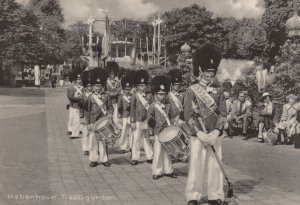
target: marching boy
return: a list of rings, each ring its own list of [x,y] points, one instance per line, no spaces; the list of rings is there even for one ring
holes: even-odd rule
[[[171,69],[168,74],[171,80],[171,91],[169,92],[167,96],[168,100],[171,105],[172,112],[171,119],[171,123],[174,124],[178,123],[181,120],[183,120],[183,106],[184,94],[178,92],[180,92],[182,77],[181,73],[179,69]]]
[[[137,70],[135,76],[135,83],[137,88],[135,94],[131,98],[131,103],[130,118],[132,131],[133,133],[132,138],[132,154],[131,152],[132,165],[137,165],[140,158],[140,149],[141,131],[140,129],[143,122],[146,121],[148,108],[153,98],[149,95],[146,95],[146,91],[149,78],[149,73],[145,70]],[[148,163],[152,163],[153,155],[153,150],[152,146],[150,142],[144,138],[143,141],[146,158]]]
[[[149,132],[150,136],[154,136],[154,154],[153,158],[152,169],[153,179],[156,180],[164,175],[173,178],[177,178],[177,174],[173,173],[173,168],[171,160],[169,156],[162,146],[158,139],[159,133],[164,130],[167,126],[171,124],[170,121],[171,109],[170,104],[166,104],[166,96],[170,89],[170,79],[166,76],[157,76],[152,79],[152,92],[155,96],[155,100],[149,107],[147,114],[147,120],[149,127]]]
[[[81,84],[81,76],[79,72],[78,71],[75,71],[71,72],[70,77],[73,82],[73,83],[67,90],[67,96],[70,102],[69,105],[69,115],[68,130],[67,135],[71,135],[71,137],[78,137],[80,133],[81,123],[82,105],[82,100],[83,88]]]
[[[104,166],[109,168],[110,164],[108,161],[107,146],[102,141],[95,137],[95,133],[92,130],[95,122],[104,117],[112,114],[112,107],[110,99],[105,92],[105,86],[107,78],[107,74],[105,70],[100,68],[94,68],[91,72],[91,83],[93,87],[94,93],[89,96],[88,108],[87,119],[87,123],[91,125],[89,127],[91,140],[90,151],[90,155],[89,159],[91,163],[90,162],[90,167],[95,167],[100,163],[104,165]]]
[[[125,76],[121,78],[121,83],[123,90],[123,94],[119,96],[118,107],[118,116],[120,120],[122,127],[121,138],[120,136],[119,143],[120,149],[122,154],[126,153],[127,150],[129,146],[129,135],[131,135],[130,126],[130,111],[131,107],[130,103],[131,99],[131,92],[133,88],[133,73],[129,71],[127,71]]]
[[[90,134],[88,129],[89,125],[87,123],[88,105],[88,101],[89,97],[92,93],[92,87],[90,83],[89,76],[89,70],[86,70],[82,72],[81,76],[82,80],[82,84],[84,88],[83,97],[83,106],[82,110],[83,114],[82,125],[82,149],[84,153],[84,155],[89,155],[89,134]]]
[[[107,62],[107,64],[108,76],[106,84],[107,92],[113,107],[113,120],[118,126],[118,97],[121,92],[121,85],[117,75],[118,74],[119,66],[116,62],[112,61],[111,62]]]

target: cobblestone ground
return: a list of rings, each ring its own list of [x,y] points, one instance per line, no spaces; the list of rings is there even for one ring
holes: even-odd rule
[[[67,112],[65,108],[67,101],[64,92],[60,92],[46,91],[46,97],[48,144],[48,152],[50,183],[50,187],[53,193],[58,195],[65,193],[70,196],[74,195],[108,197],[108,200],[92,200],[85,203],[106,204],[177,204],[179,205],[186,204],[185,197],[185,185],[187,178],[187,164],[178,163],[174,165],[176,171],[179,175],[178,179],[170,179],[165,177],[156,181],[152,180],[151,167],[148,163],[142,163],[137,166],[130,166],[129,154],[119,154],[117,148],[109,148],[109,158],[113,165],[109,168],[100,165],[95,168],[90,168],[87,157],[82,155],[81,146],[81,138],[71,140],[66,135]],[[226,200],[233,204],[300,204],[300,197],[292,193],[286,193],[275,187],[260,185],[259,180],[250,177],[230,167],[225,167],[234,184],[235,197]],[[54,201],[54,204],[66,204],[68,202]],[[84,201],[78,201],[69,200],[74,203],[84,204]]]
[[[187,164],[179,163],[174,164],[175,172],[180,176],[176,179],[172,179],[165,177],[158,180],[152,180],[151,169],[151,165],[143,162],[136,166],[130,166],[130,154],[119,154],[118,149],[113,147],[109,148],[109,156],[112,166],[108,168],[100,165],[94,168],[89,167],[88,157],[84,156],[81,149],[81,138],[71,139],[66,135],[67,121],[68,114],[66,108],[66,89],[57,88],[56,90],[45,88],[45,103],[47,127],[47,148],[44,148],[47,153],[48,166],[48,170],[45,174],[48,182],[49,190],[44,190],[43,194],[51,197],[50,203],[56,205],[75,204],[138,204],[161,204],[165,205],[172,204],[181,205],[186,204],[185,195],[185,187],[188,169]],[[230,199],[226,199],[230,205],[241,204],[249,205],[252,204],[283,204],[287,205],[300,204],[300,196],[294,193],[286,191],[270,185],[263,185],[260,180],[250,176],[229,166],[224,166],[234,186],[234,197]],[[10,204],[33,204],[29,201],[9,200]],[[9,177],[9,172],[0,172],[1,178]],[[5,187],[0,186],[0,191],[5,193]],[[7,204],[7,200],[0,200],[1,204]],[[200,204],[206,204],[205,196]],[[227,192],[227,186],[224,186],[225,192]],[[43,200],[38,204],[45,204]],[[145,160],[143,154],[141,160]],[[23,190],[31,193],[30,190]]]

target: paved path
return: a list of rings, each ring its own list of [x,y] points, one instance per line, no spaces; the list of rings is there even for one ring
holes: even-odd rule
[[[2,201],[5,204],[34,204],[31,202],[39,202],[39,204],[89,204],[161,204],[165,205],[170,204],[176,204],[181,205],[186,204],[184,191],[187,178],[187,164],[178,163],[174,165],[176,171],[180,176],[176,179],[172,179],[165,177],[156,181],[152,180],[151,170],[151,166],[145,162],[135,166],[130,166],[129,154],[119,154],[117,148],[109,148],[109,155],[112,166],[108,168],[100,165],[95,168],[90,168],[88,159],[83,154],[81,150],[81,139],[70,139],[66,134],[67,111],[65,109],[67,101],[65,94],[65,89],[58,89],[54,90],[46,88],[45,93],[46,129],[47,143],[40,144],[40,151],[37,153],[45,153],[46,156],[39,156],[42,166],[40,168],[38,163],[28,169],[32,171],[36,169],[41,170],[43,179],[38,182],[44,182],[44,186],[33,188],[32,186],[27,189],[22,190],[12,188],[15,194],[20,194],[33,193],[38,189],[37,195],[44,198],[32,200],[7,199],[7,188],[2,186],[2,180],[0,188]],[[226,200],[232,205],[239,204],[299,204],[300,198],[296,193],[285,191],[270,184],[263,184],[260,179],[244,171],[240,171],[229,166],[225,167],[234,185],[235,197]],[[10,172],[3,172],[4,168],[0,166],[1,179],[8,178],[12,176]],[[226,160],[226,154],[231,148],[227,141],[224,152],[225,154],[225,162],[231,162]],[[18,178],[11,179],[12,183],[26,183]],[[4,158],[1,151],[1,166],[8,155]],[[10,143],[6,143],[7,148],[13,145]],[[7,139],[2,137],[1,140],[10,141]],[[43,124],[43,119],[38,123]],[[13,161],[12,165],[18,163]],[[28,143],[34,140],[31,138]],[[29,164],[34,162],[27,161]]]

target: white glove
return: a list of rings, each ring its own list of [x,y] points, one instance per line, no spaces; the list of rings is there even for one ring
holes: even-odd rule
[[[215,144],[215,143],[218,138],[220,134],[220,131],[216,129],[217,130],[215,130],[209,134],[208,138],[209,138],[208,144],[209,143],[211,145]]]
[[[201,131],[197,132],[196,134],[199,140],[200,139],[204,144],[204,146],[207,146],[209,143],[209,135]]]

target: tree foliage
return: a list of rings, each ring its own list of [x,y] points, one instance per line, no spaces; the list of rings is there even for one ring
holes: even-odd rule
[[[39,34],[40,36],[40,47],[42,50],[40,53],[40,58],[43,64],[53,63],[57,63],[62,62],[62,44],[64,40],[64,33],[63,24],[64,20],[62,10],[58,1],[56,0],[30,0],[28,6],[28,10],[32,12],[37,16],[40,28]]]
[[[166,25],[166,42],[168,54],[174,55],[180,51],[180,47],[186,42],[193,48],[197,48],[198,47],[208,40],[218,43],[222,42],[223,35],[223,31],[220,18],[212,18],[214,13],[207,11],[205,7],[201,7],[196,4],[180,9],[174,9],[171,11],[165,12],[163,16],[165,27]]]

